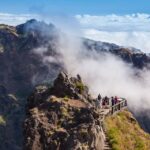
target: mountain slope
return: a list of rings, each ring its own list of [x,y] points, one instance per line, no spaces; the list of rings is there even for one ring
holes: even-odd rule
[[[27,97],[32,90],[35,85],[40,83],[47,82],[47,78],[52,81],[61,67],[61,65],[56,63],[44,64],[42,58],[38,54],[33,53],[33,49],[45,44],[49,38],[43,38],[42,34],[39,29],[35,30],[33,27],[37,25],[49,27],[49,31],[53,36],[53,27],[47,25],[43,23],[39,24],[36,20],[31,20],[25,24],[15,27],[4,25],[0,25],[0,83],[1,87],[0,88],[0,115],[7,119],[6,126],[2,126],[0,130],[2,131],[0,144],[0,150],[12,150],[21,149],[22,143],[22,123],[24,119],[24,112],[26,100]],[[12,101],[8,95],[9,93],[13,94],[18,100],[17,105],[17,109],[12,105],[13,99]],[[28,28],[32,25],[32,29]],[[50,52],[52,51],[50,47]]]
[[[18,150],[21,145],[22,140],[23,140],[21,132],[16,132],[20,130],[21,130],[21,121],[22,119],[19,114],[20,114],[22,110],[22,106],[21,106],[19,101],[18,100],[13,94],[9,93],[8,92],[6,88],[2,86],[0,86],[0,143],[3,143],[1,144],[0,145],[0,149],[3,150],[10,149],[14,150]],[[16,140],[17,138],[17,142]]]
[[[106,120],[105,125],[106,129],[106,133],[109,139],[110,144],[112,145],[112,149],[115,150],[149,150],[150,148],[150,135],[144,132],[141,128],[138,123],[133,116],[129,111],[123,111],[114,116],[107,117]]]

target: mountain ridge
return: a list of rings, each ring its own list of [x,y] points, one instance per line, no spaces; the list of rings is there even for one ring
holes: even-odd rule
[[[12,131],[15,131],[13,135],[10,131],[10,137],[15,141],[6,145],[2,142],[7,140],[7,138],[1,139],[0,144],[1,149],[4,150],[8,149],[12,150],[16,150],[16,145],[20,150],[22,143],[15,138],[15,133],[21,133],[20,124],[24,120],[25,114],[25,108],[26,100],[28,96],[32,91],[36,85],[40,84],[47,83],[47,82],[52,84],[54,80],[60,71],[65,69],[63,65],[59,62],[52,62],[47,64],[43,63],[42,57],[38,54],[33,52],[33,50],[42,46],[48,48],[48,51],[43,55],[50,56],[57,56],[58,54],[54,45],[53,41],[56,41],[57,45],[57,38],[59,31],[53,24],[48,25],[45,23],[37,21],[33,19],[21,25],[15,27],[2,24],[0,26],[0,72],[0,85],[7,89],[7,93],[11,93],[18,99],[19,103],[17,104],[19,108],[19,114],[17,117],[17,127],[14,123],[13,117],[8,117],[4,115],[6,119],[10,123],[8,128],[7,124],[4,128],[7,132],[11,128]],[[116,56],[129,63],[136,68],[141,69],[146,67],[149,68],[150,56],[146,54],[132,51],[127,48],[123,48],[114,44],[104,43],[86,39],[82,38],[85,47],[89,52],[95,50],[100,53],[110,53]],[[147,131],[150,131],[148,124],[149,122],[147,117],[144,122],[141,121],[143,128],[147,129]],[[7,108],[7,102],[11,103],[10,99],[7,96],[6,99],[2,99],[3,103],[6,103]],[[6,110],[6,114],[13,110],[15,108],[10,108],[10,110]],[[0,97],[2,95],[4,93],[0,93]],[[1,114],[5,114],[2,111]],[[139,119],[142,120],[142,117]]]

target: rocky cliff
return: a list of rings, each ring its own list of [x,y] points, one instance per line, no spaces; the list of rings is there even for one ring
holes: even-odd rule
[[[21,145],[18,144],[22,142],[22,136],[21,132],[17,132],[16,134],[16,127],[17,129],[17,130],[21,130],[21,123],[22,117],[21,119],[19,114],[20,114],[22,110],[22,107],[20,103],[16,97],[13,94],[9,93],[8,92],[6,88],[2,86],[0,86],[0,143],[2,143],[4,144],[0,144],[0,149],[3,150],[10,149],[14,150],[18,150],[19,149]],[[16,139],[18,139],[18,143],[16,141]]]
[[[69,77],[66,73],[61,72],[55,80],[52,87],[44,86],[38,86],[28,99],[28,102],[26,106],[26,118],[24,124],[24,149],[27,150],[87,150],[104,150],[108,149],[125,150],[149,150],[150,146],[149,139],[150,141],[150,135],[144,131],[140,126],[137,121],[130,112],[126,109],[116,113],[112,115],[110,113],[103,115],[105,110],[97,109],[95,107],[95,101],[89,93],[87,85],[85,86],[80,76],[74,77]]]
[[[54,32],[55,28],[51,25],[47,25],[44,23],[35,21],[37,20],[30,20],[25,24],[19,25],[15,27],[1,24],[0,27],[0,83],[1,87],[0,98],[1,103],[0,104],[0,115],[4,116],[4,118],[7,118],[5,129],[4,131],[2,126],[2,133],[0,136],[1,141],[0,142],[0,149],[8,150],[12,150],[21,149],[22,145],[22,122],[24,119],[24,109],[27,97],[32,90],[36,83],[37,84],[42,83],[49,80],[52,81],[61,67],[61,64],[54,63],[48,64],[44,64],[41,56],[34,53],[32,49],[39,47],[48,43],[48,40],[51,39],[51,42],[55,37]],[[17,105],[19,112],[16,111],[16,108],[13,103],[16,103],[6,95],[10,94],[18,100]],[[50,33],[49,36],[42,35],[42,29],[48,29]],[[49,53],[46,55],[54,55],[51,46],[49,46]],[[49,37],[52,36],[53,38]]]
[[[25,150],[50,150],[48,149],[57,150],[99,150],[103,149],[104,143],[104,138],[102,129],[101,120],[100,122],[101,117],[96,111],[93,107],[92,101],[93,101],[91,97],[88,92],[88,88],[84,85],[81,79],[79,78],[68,77],[65,73],[60,73],[58,77],[54,82],[53,88],[48,88],[44,86],[37,87],[35,91],[28,99],[27,110],[27,114],[26,119],[24,124],[25,130],[24,128],[25,144]]]

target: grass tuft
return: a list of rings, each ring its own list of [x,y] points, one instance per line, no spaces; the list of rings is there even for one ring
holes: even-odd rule
[[[4,125],[6,125],[6,121],[3,116],[0,115],[0,125],[6,126]]]

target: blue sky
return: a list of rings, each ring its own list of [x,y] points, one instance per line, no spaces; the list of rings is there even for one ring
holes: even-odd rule
[[[14,14],[23,13],[40,13],[44,11],[51,13],[61,13],[74,15],[77,14],[82,14],[99,15],[112,14],[110,13],[120,14],[124,15],[122,14],[141,13],[150,13],[150,1],[148,0],[1,0],[0,3],[0,12],[9,13],[16,13]]]
[[[125,46],[134,47],[138,48],[150,53],[150,44],[149,40],[150,34],[150,0],[0,0],[0,23],[5,24],[14,25],[14,26],[25,22],[30,19],[35,18],[39,20],[45,20],[43,21],[54,23],[58,27],[64,30],[65,28],[73,31],[78,29],[83,32],[78,32],[83,36],[92,39],[114,43]]]

